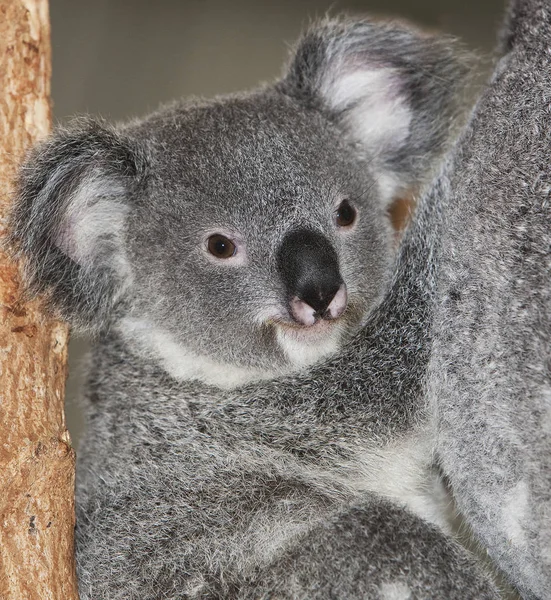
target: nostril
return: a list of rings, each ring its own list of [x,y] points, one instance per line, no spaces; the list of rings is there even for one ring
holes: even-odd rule
[[[298,323],[307,326],[313,325],[317,320],[316,312],[310,305],[296,296],[290,300],[290,308],[292,316]]]
[[[295,295],[290,302],[290,309],[292,317],[299,323],[305,326],[311,326],[320,318],[331,320],[336,319],[342,315],[346,308],[347,304],[347,293],[346,286],[343,282],[334,292],[325,295],[323,299],[300,298]]]
[[[297,296],[313,308],[316,313],[323,316],[332,301],[339,290],[341,285],[341,281],[325,281],[321,280],[305,286],[297,286]]]
[[[346,285],[342,283],[331,301],[325,312],[324,317],[328,319],[335,319],[341,316],[345,310],[347,306],[347,290]]]

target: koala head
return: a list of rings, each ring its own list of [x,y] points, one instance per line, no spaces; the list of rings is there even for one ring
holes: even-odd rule
[[[201,102],[178,102],[137,121],[114,127],[97,120],[81,119],[53,135],[31,153],[21,171],[18,196],[11,219],[11,242],[26,258],[28,280],[33,290],[46,292],[51,307],[77,327],[95,331],[116,327],[133,348],[153,356],[176,378],[193,378],[224,386],[293,371],[332,353],[359,328],[384,288],[393,254],[393,237],[387,207],[403,191],[418,185],[427,177],[444,146],[455,117],[466,68],[451,38],[427,35],[399,24],[335,19],[314,25],[301,39],[281,80],[250,93]]]

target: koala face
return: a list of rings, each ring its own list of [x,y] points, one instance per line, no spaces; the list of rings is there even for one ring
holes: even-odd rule
[[[391,201],[403,190],[419,184],[431,171],[435,156],[442,151],[454,116],[463,67],[450,38],[428,36],[401,25],[339,19],[318,23],[302,38],[282,79],[257,91],[202,103],[177,103],[140,120],[114,128],[96,120],[81,120],[51,137],[31,154],[21,173],[18,198],[11,221],[11,241],[27,259],[27,277],[36,290],[47,291],[51,306],[75,325],[94,330],[116,328],[135,350],[147,353],[175,377],[198,379],[224,387],[289,372],[314,362],[331,353],[357,330],[383,289],[392,255],[392,232],[386,212]]]
[[[381,290],[392,253],[390,224],[368,162],[343,140],[341,133],[317,112],[307,110],[283,94],[266,92],[248,97],[228,99],[201,106],[171,108],[142,123],[131,133],[148,147],[149,175],[129,214],[126,241],[132,281],[129,288],[130,311],[122,329],[139,328],[142,332],[156,330],[189,354],[234,366],[272,373],[306,364],[335,349],[359,324]]]

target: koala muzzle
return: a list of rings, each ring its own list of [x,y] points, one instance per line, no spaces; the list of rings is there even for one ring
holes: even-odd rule
[[[318,232],[305,229],[300,229],[289,232],[285,237],[277,255],[279,272],[286,287],[289,309],[292,318],[300,325],[309,326],[321,319],[332,320],[342,315],[347,305],[347,290],[339,271],[338,258],[335,250],[327,238]]]

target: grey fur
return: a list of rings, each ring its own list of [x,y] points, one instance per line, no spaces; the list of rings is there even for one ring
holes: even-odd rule
[[[504,96],[502,78],[512,80],[528,71],[533,82],[549,83],[548,68],[542,66],[546,39],[520,34],[538,2],[534,0],[526,15],[511,19],[510,53],[445,167],[424,195],[402,244],[386,290],[389,228],[384,215],[386,186],[377,189],[378,176],[402,186],[424,178],[444,140],[463,71],[447,41],[435,40],[392,25],[324,23],[308,34],[283,81],[253,94],[199,105],[178,105],[117,130],[92,122],[59,134],[33,154],[25,169],[12,222],[14,242],[27,257],[29,278],[36,289],[49,290],[52,306],[75,323],[102,331],[92,357],[87,392],[88,433],[79,458],[77,552],[82,599],[239,598],[498,598],[498,594],[472,556],[440,527],[427,521],[441,509],[431,482],[438,482],[433,452],[452,484],[462,514],[501,567],[528,597],[545,597],[550,585],[541,555],[508,550],[498,522],[481,514],[478,507],[501,490],[485,475],[502,457],[472,445],[469,427],[477,413],[473,398],[490,424],[501,422],[503,403],[484,404],[483,387],[470,394],[472,372],[459,359],[475,355],[477,339],[452,340],[443,327],[450,318],[457,328],[470,325],[473,313],[448,292],[451,280],[479,268],[476,261],[500,242],[510,250],[499,274],[516,271],[513,249],[499,226],[510,218],[538,220],[544,250],[550,239],[543,212],[523,211],[517,173],[509,184],[512,200],[495,207],[487,200],[488,170],[499,155],[491,152],[497,133],[489,122],[498,103],[522,141],[520,151],[531,157],[526,176],[536,182],[544,147],[532,145],[533,111],[519,109],[532,99],[530,89]],[[309,370],[228,390],[170,376],[150,346],[147,350],[125,326],[130,318],[144,321],[202,356],[248,369],[297,371],[272,338],[250,332],[251,308],[278,281],[270,254],[288,229],[305,224],[323,233],[335,247],[347,285],[359,289],[343,341],[363,323],[361,330],[332,358]],[[362,69],[391,68],[391,88],[414,116],[404,137],[402,123],[375,148],[368,130],[351,128],[372,89],[360,86],[363,97],[348,105],[331,82],[338,77],[333,60],[342,53],[344,64]],[[258,278],[249,273],[244,289],[227,270],[224,284],[189,252],[187,265],[180,256],[203,218],[247,221]],[[339,237],[329,217],[335,195],[354,192],[362,214],[371,216],[367,239]],[[502,292],[489,264],[477,309],[487,301],[488,329],[498,333],[493,293],[520,305],[526,290]],[[529,318],[515,337],[532,350],[527,365],[538,365],[531,332],[549,333],[541,311],[524,309]],[[516,452],[534,474],[545,467],[545,437],[538,443],[519,443]],[[113,208],[103,236],[91,231],[92,246],[73,233],[86,230],[78,215],[97,218],[106,203]],[[527,417],[504,431],[514,439],[538,431],[532,395]],[[529,372],[518,373],[517,386],[540,381]],[[514,373],[518,365],[498,356],[499,368]],[[67,207],[76,202],[85,210],[67,219]],[[546,299],[543,277],[534,276],[543,304]],[[203,292],[219,288],[221,306]],[[489,212],[467,208],[479,197]],[[491,364],[480,371],[497,385]],[[537,274],[549,264],[530,262]],[[535,506],[545,507],[541,496],[532,496]],[[407,54],[395,41],[408,39]],[[412,68],[400,66],[411,54]],[[541,545],[547,534],[541,518]],[[267,219],[253,209],[261,204]]]
[[[480,100],[475,117],[454,160],[454,169],[449,178],[451,193],[446,203],[446,225],[437,260],[440,268],[434,330],[435,341],[429,372],[429,398],[436,410],[438,427],[437,453],[440,464],[449,477],[459,509],[465,515],[478,539],[526,598],[551,598],[551,185],[550,162],[551,141],[550,112],[551,90],[551,4],[545,0],[519,0],[513,4],[503,43],[505,54],[498,66],[489,92]]]

